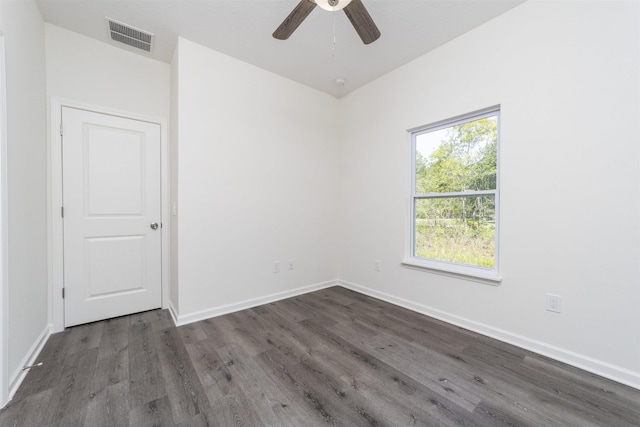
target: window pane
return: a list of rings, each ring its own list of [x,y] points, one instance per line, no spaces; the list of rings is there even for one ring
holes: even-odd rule
[[[415,136],[416,146],[415,158],[416,170],[416,186],[415,190],[417,194],[461,192],[467,190],[491,190],[496,189],[497,153],[497,116],[492,116],[441,129]]]
[[[415,200],[415,244],[414,253],[415,257],[490,268],[494,268],[495,250],[495,195],[486,195],[484,196],[432,198]]]

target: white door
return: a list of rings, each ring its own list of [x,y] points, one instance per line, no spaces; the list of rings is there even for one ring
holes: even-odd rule
[[[64,285],[65,327],[161,307],[161,211],[160,128],[157,124],[71,108],[62,107],[63,206],[64,238]]]

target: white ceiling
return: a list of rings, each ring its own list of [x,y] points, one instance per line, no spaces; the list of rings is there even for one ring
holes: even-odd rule
[[[300,0],[36,0],[45,21],[105,42],[113,44],[165,62],[170,62],[177,38],[179,36],[335,96],[340,97],[449,41],[520,4],[526,0],[362,0],[382,34],[381,38],[368,46],[362,43],[343,11],[328,12],[317,6],[287,41],[276,40],[271,35]],[[155,34],[154,51],[150,54],[111,41],[108,37],[105,16]],[[347,83],[340,88],[333,83],[337,77],[345,79]]]

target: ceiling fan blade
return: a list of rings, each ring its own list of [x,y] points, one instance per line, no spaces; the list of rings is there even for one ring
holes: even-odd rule
[[[301,0],[300,2],[293,10],[276,30],[273,34],[273,37],[280,40],[287,40],[290,36],[311,12],[316,7],[316,3],[309,0]]]
[[[370,15],[363,4],[361,0],[352,0],[344,9],[345,13],[360,37],[365,44],[370,44],[379,38],[381,34]]]

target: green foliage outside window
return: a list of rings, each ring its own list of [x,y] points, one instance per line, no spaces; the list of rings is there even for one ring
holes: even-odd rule
[[[416,137],[415,214],[415,257],[492,268],[495,262],[495,194],[465,194],[465,192],[496,190],[497,176],[497,116],[491,116],[453,126],[448,128]]]

